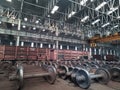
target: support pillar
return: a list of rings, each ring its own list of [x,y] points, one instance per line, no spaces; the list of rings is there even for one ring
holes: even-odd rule
[[[51,48],[51,44],[50,45],[49,43],[48,48]]]
[[[55,49],[55,44],[53,44],[53,49]]]
[[[43,48],[43,44],[41,42],[40,47],[41,48]]]
[[[88,48],[86,47],[85,51],[88,51]]]
[[[67,50],[69,50],[69,46],[67,44]]]
[[[21,18],[20,20],[23,7],[23,4],[24,0],[22,0],[21,3],[19,14],[18,19],[19,17],[18,22],[18,30],[20,30],[21,26]],[[20,40],[20,36],[18,35],[17,34],[16,46],[19,46]]]
[[[108,50],[107,48],[106,52],[107,56],[109,54]]]
[[[83,45],[83,51],[85,51],[85,45]]]
[[[58,46],[59,48],[58,43],[60,42],[56,41],[56,50],[58,50]]]
[[[58,55],[59,43],[58,39],[57,41],[56,39],[56,47],[55,45],[56,49],[56,54]],[[58,33],[59,35],[57,24],[56,27],[56,34],[55,32],[56,36],[57,37],[58,37]],[[57,61],[58,60],[58,56],[56,56]]]
[[[99,48],[99,55],[101,55],[101,48]]]
[[[10,46],[14,45],[13,44],[13,42],[10,42]]]
[[[17,34],[16,46],[19,46],[20,40],[20,36],[18,35]],[[18,23],[18,30],[20,30],[21,24],[21,20],[19,18]]]
[[[63,49],[62,45],[60,45],[60,49]]]
[[[96,48],[94,48],[94,55],[96,55]]]
[[[112,50],[110,50],[110,55],[112,55]]]
[[[32,42],[31,45],[31,47],[34,47],[34,42]]]
[[[116,51],[114,49],[114,55],[116,55]]]
[[[76,45],[75,48],[76,52],[78,48],[77,47]]]
[[[91,57],[92,55],[92,50],[93,49],[89,48],[90,54]]]
[[[21,46],[24,46],[24,42],[21,42]]]

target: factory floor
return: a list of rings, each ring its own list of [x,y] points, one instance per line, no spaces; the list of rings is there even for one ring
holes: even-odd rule
[[[76,86],[72,83],[68,82],[70,81],[63,80],[59,78],[58,77],[55,83],[56,84],[51,85],[48,83],[42,78],[35,78],[33,79],[34,78],[25,80],[24,85],[24,86],[23,90],[85,90],[83,89],[82,89]],[[86,90],[120,90],[120,83],[116,82],[110,81],[108,85],[103,85],[96,83],[91,84],[91,87],[88,89]],[[4,74],[0,74],[0,90],[16,90],[15,85],[15,81],[9,81],[7,77],[6,78]]]

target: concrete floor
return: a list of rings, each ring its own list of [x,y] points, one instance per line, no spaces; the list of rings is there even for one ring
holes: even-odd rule
[[[57,78],[56,82],[54,83],[56,84],[51,85],[48,83],[42,78],[35,78],[33,79],[34,78],[25,80],[25,82],[23,90],[85,90],[83,89],[82,89],[76,86],[72,83],[70,83],[67,81]],[[108,85],[103,85],[96,83],[91,84],[91,87],[87,90],[120,90],[120,83],[116,82],[114,82],[110,81]],[[15,85],[15,81],[9,81],[5,76],[1,74],[0,77],[0,90],[16,90]]]
[[[57,78],[56,82],[54,82],[56,83],[52,85],[48,83],[41,77],[42,78],[37,78],[25,79],[24,82],[24,86],[23,90],[85,90],[80,88],[79,87],[74,85],[75,84],[68,82],[70,81],[59,79],[61,78]],[[89,89],[87,90],[120,90],[120,81],[119,83],[117,82],[110,81],[108,84],[109,85],[103,85],[96,83],[92,83]],[[9,81],[7,76],[5,75],[7,74],[0,74],[0,90],[16,90],[16,86],[17,86],[15,81]],[[36,71],[40,71],[40,67],[39,69],[32,66],[32,67],[30,66],[25,67],[27,68],[27,73],[28,71],[31,72]]]

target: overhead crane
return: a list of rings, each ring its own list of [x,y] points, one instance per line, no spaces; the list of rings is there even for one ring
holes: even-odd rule
[[[120,33],[119,32],[117,33],[113,34],[115,35],[110,35],[105,37],[95,36],[90,39],[90,45],[93,47],[97,46],[96,45],[96,43],[101,43],[110,42],[118,40],[120,40]]]

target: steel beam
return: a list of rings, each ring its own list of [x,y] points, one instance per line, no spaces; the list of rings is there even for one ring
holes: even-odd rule
[[[60,41],[73,43],[82,44],[86,44],[86,42],[84,41],[73,39],[66,38],[54,36],[48,36],[40,34],[35,33],[37,34],[35,34],[23,31],[13,30],[1,29],[0,27],[0,34],[2,34],[13,35],[18,36],[18,35],[22,37],[26,37],[39,38],[50,40]]]

